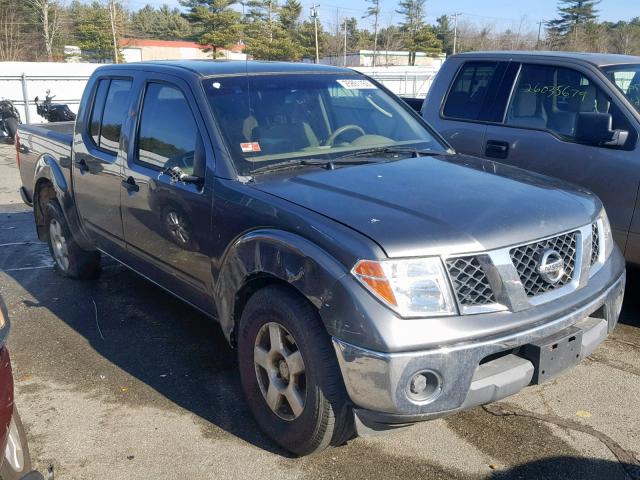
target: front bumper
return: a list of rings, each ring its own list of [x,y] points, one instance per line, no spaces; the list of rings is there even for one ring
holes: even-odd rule
[[[532,362],[519,355],[520,347],[536,342],[573,327],[581,332],[580,360],[592,353],[613,329],[617,323],[625,285],[624,269],[608,281],[606,286],[585,300],[567,308],[565,302],[563,310],[528,328],[496,336],[418,351],[391,353],[378,352],[356,346],[334,337],[333,341],[348,394],[355,406],[358,429],[382,430],[434,418],[498,400],[517,392],[532,382],[535,368]],[[431,371],[440,382],[435,394],[428,401],[416,402],[409,397],[408,390],[411,378],[420,371]]]

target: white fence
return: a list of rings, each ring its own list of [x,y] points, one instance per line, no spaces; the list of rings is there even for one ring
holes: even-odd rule
[[[397,95],[410,97],[423,98],[425,97],[437,73],[439,66],[435,67],[352,67],[356,70],[370,76],[384,85]]]
[[[0,62],[0,98],[10,99],[21,113],[23,123],[43,123],[44,119],[37,115],[34,99],[37,96],[44,100],[47,89],[51,89],[51,95],[55,95],[55,103],[67,103],[71,110],[76,112],[85,86],[89,77],[99,64],[45,63],[32,62]]]

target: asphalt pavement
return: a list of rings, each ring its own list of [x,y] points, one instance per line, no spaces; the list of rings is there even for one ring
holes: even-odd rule
[[[46,246],[36,240],[31,210],[22,204],[16,188],[20,185],[12,146],[0,145],[0,291],[8,306],[12,323],[9,346],[13,363],[17,405],[28,433],[33,463],[42,473],[53,464],[57,479],[181,479],[477,479],[640,479],[640,273],[630,270],[622,321],[610,338],[589,358],[566,374],[546,384],[529,388],[501,402],[382,436],[354,439],[348,445],[301,459],[291,458],[261,434],[242,397],[235,355],[216,324],[115,262],[103,260],[103,273],[97,281],[81,282],[63,278],[54,271]]]

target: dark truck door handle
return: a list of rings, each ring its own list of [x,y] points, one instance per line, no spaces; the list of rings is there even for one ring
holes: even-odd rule
[[[76,165],[82,174],[89,171],[89,168],[84,158],[75,162]]]
[[[133,177],[129,176],[126,180],[122,180],[121,185],[129,192],[138,192],[139,190],[139,185],[138,185]]]
[[[492,140],[488,140],[486,144],[485,151],[485,156],[495,158],[502,159],[506,159],[508,155],[509,147],[509,143],[501,141]]]

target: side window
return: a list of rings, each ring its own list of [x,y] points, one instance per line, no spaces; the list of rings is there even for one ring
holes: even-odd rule
[[[494,84],[500,80],[498,73],[500,65],[496,62],[470,62],[463,65],[457,75],[446,99],[443,111],[444,116],[457,119],[476,120],[489,120],[488,108],[495,93],[490,93]]]
[[[505,121],[507,125],[528,128],[549,130],[568,140],[574,139],[577,114],[583,112],[611,113],[613,121],[613,129],[632,130],[627,119],[604,92],[587,77],[576,70],[548,65],[523,65],[508,109]]]
[[[104,79],[99,81],[96,91],[91,116],[89,129],[91,137],[95,145],[99,147],[99,141],[101,122],[106,96],[110,81],[109,79]]]
[[[104,111],[102,117],[99,139],[99,146],[104,149],[115,153],[118,150],[122,125],[126,117],[130,92],[132,84],[131,80],[119,79],[113,79],[110,83],[105,103]]]
[[[177,88],[165,84],[149,83],[146,90],[139,125],[137,149],[137,163],[156,169],[179,167],[187,174],[193,174],[194,155],[199,138],[198,128],[188,103],[182,92]]]

